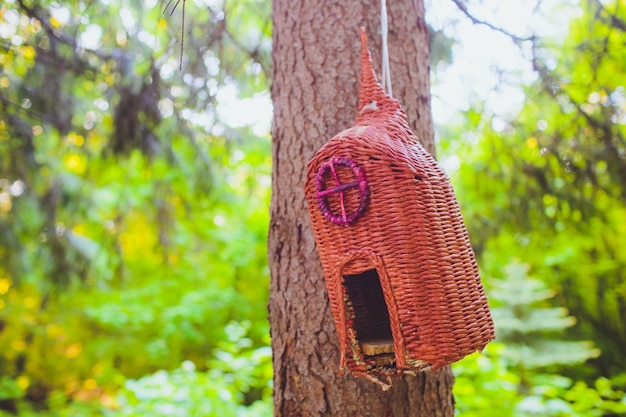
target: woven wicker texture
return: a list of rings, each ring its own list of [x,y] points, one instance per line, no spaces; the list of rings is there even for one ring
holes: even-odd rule
[[[438,368],[481,350],[494,338],[494,327],[469,238],[451,185],[446,175],[409,129],[406,116],[398,101],[387,95],[377,81],[362,30],[361,86],[359,108],[355,125],[335,136],[320,149],[309,163],[305,189],[316,242],[325,277],[332,311],[340,342],[341,358],[340,370],[347,368],[355,374],[380,382],[391,375]]]

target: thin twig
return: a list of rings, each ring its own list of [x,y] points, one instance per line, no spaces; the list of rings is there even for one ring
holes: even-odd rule
[[[2,94],[0,94],[0,104],[3,104],[3,107],[11,107],[15,108],[18,112],[22,113],[39,120],[39,121],[50,124],[57,124],[58,120],[49,116],[49,115],[42,113],[32,109],[28,109],[24,108],[21,104],[14,102],[7,98]]]
[[[170,13],[170,16],[173,16],[172,15],[178,6],[181,0],[177,0],[176,4],[173,7]],[[173,1],[174,0],[169,0],[163,11],[163,15],[164,14],[168,11],[167,10]]]
[[[64,33],[59,33],[51,26],[50,22],[39,14],[36,6],[30,7],[25,4],[23,0],[18,0],[18,4],[20,5],[21,9],[25,11],[28,17],[35,19],[40,22],[44,30],[48,36],[56,40],[73,48],[75,52],[78,49],[92,54],[103,60],[116,59],[111,55],[98,50],[80,47],[76,39]]]
[[[471,14],[464,3],[460,0],[452,0],[454,4],[458,7],[461,12],[475,24],[483,25],[508,37],[512,40],[517,44],[527,41],[534,41],[536,36],[522,37],[514,34],[506,30],[491,23],[477,18]]]
[[[182,17],[181,40],[180,55],[179,66],[179,70],[183,71],[182,70],[183,56],[184,47],[185,33],[185,12],[186,0],[181,0],[177,0],[170,12],[171,17],[175,11],[180,3],[182,1]],[[163,14],[166,14],[167,10],[174,0],[169,0],[163,11]]]
[[[602,3],[602,2],[598,0],[594,0],[594,2],[600,10],[604,12],[608,15],[612,25],[616,27],[622,31],[626,31],[626,22],[618,18],[616,14],[611,13]],[[616,11],[619,6],[619,2],[616,2]]]

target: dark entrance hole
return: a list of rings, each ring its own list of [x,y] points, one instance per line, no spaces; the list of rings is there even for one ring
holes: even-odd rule
[[[343,276],[347,295],[354,312],[353,326],[356,332],[364,354],[370,356],[393,353],[393,341],[388,310],[384,297],[377,270],[369,270],[360,274]]]

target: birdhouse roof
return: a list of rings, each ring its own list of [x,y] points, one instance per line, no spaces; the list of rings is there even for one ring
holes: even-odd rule
[[[323,146],[309,163],[309,170],[314,170],[322,163],[330,157],[349,157],[358,161],[369,160],[368,165],[375,167],[377,161],[384,162],[387,166],[391,162],[398,170],[411,173],[425,179],[439,177],[442,173],[435,160],[418,142],[414,143],[399,140],[393,133],[379,125],[362,123],[354,126],[339,133]]]
[[[354,158],[362,161],[365,157],[375,164],[376,159],[387,162],[392,161],[399,170],[412,173],[426,179],[432,175],[440,177],[442,173],[435,160],[423,147],[416,136],[409,129],[406,114],[397,100],[385,93],[375,74],[370,53],[367,47],[366,36],[362,28],[361,33],[361,62],[359,108],[354,126],[339,133],[323,146],[309,163],[309,169],[315,169],[328,158],[341,156]]]

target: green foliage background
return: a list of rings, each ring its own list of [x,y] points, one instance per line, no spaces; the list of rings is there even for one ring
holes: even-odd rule
[[[267,416],[271,415],[271,366],[267,320],[268,274],[265,255],[271,168],[269,133],[240,114],[240,120],[233,119],[229,103],[234,95],[266,113],[271,28],[269,2],[255,0],[187,2],[183,71],[178,70],[181,4],[171,18],[155,0],[143,2],[77,1],[70,2],[6,0],[0,9],[0,415],[41,416]],[[626,416],[626,376],[623,355],[626,344],[626,139],[626,55],[626,2],[580,1],[580,16],[572,20],[565,43],[539,38],[527,43],[538,80],[523,87],[527,104],[503,129],[479,103],[467,111],[461,123],[438,127],[440,159],[464,156],[452,177],[479,260],[498,329],[498,339],[483,352],[454,365],[459,416]],[[449,61],[451,40],[433,31],[435,55]]]
[[[159,4],[92,2],[6,2],[0,10],[2,18],[0,162],[0,400],[0,413],[71,415],[171,415],[174,409],[178,415],[236,415],[245,404],[251,416],[268,410],[271,373],[267,319],[268,275],[265,250],[270,180],[270,141],[268,133],[255,134],[249,126],[234,128],[221,121],[217,93],[228,85],[237,89],[242,98],[266,93],[265,69],[269,54],[268,3],[240,2],[232,10],[197,8],[187,15],[186,51],[184,72],[178,70],[178,44],[171,36],[181,30],[179,16],[166,19]],[[242,18],[259,32],[230,32],[239,25]]]

